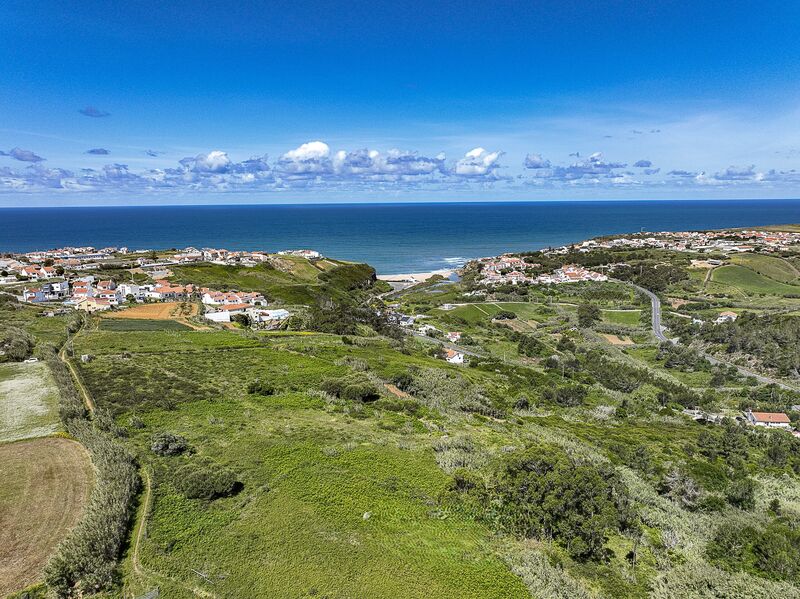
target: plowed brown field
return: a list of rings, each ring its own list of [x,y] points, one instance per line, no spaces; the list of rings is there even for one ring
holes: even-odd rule
[[[78,521],[88,500],[93,480],[93,472],[88,454],[79,443],[63,438],[42,438],[0,445],[0,597],[22,589],[39,580],[46,562],[58,544]]]

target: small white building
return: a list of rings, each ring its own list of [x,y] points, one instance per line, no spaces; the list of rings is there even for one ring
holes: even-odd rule
[[[727,322],[734,322],[738,317],[737,313],[730,311],[722,311],[717,317],[714,321],[714,324],[717,325]]]
[[[445,350],[445,360],[452,364],[463,364],[465,360],[465,357],[463,353],[450,349]]]

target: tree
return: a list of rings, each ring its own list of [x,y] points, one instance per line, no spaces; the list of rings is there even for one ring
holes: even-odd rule
[[[504,527],[519,535],[536,538],[553,538],[560,542],[575,559],[598,559],[605,554],[604,546],[609,531],[625,527],[632,519],[626,490],[611,467],[603,465],[596,465],[569,456],[560,449],[546,446],[529,448],[506,461],[490,492],[499,512],[499,519]]]
[[[753,510],[755,507],[755,498],[756,484],[753,479],[745,477],[733,481],[729,486],[726,493],[726,498],[731,505],[743,510]]]
[[[601,314],[600,310],[595,304],[582,304],[577,308],[578,324],[584,328],[590,328],[596,321],[600,320]]]

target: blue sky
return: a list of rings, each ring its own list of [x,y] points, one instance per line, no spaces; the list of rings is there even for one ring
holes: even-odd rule
[[[796,39],[800,2],[751,2],[475,2],[308,2],[232,3],[4,2],[0,15],[0,205],[122,203],[342,201],[494,199],[716,197],[798,197],[800,186],[800,49]]]

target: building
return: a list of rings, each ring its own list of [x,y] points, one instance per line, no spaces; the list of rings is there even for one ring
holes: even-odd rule
[[[789,417],[783,413],[755,412],[749,410],[745,413],[747,418],[750,423],[756,426],[763,426],[771,428],[791,429],[791,425]]]
[[[738,317],[737,313],[730,311],[722,311],[713,322],[717,325],[727,322],[734,322]]]
[[[447,332],[447,340],[453,343],[457,343],[461,338],[461,332]]]
[[[46,301],[47,299],[44,292],[41,288],[25,288],[21,297],[24,302],[33,303],[37,303]]]
[[[452,364],[463,364],[465,359],[464,354],[448,348],[445,352],[445,360]]]
[[[108,300],[92,297],[86,297],[78,302],[76,305],[77,309],[90,313],[107,310],[112,307]]]

